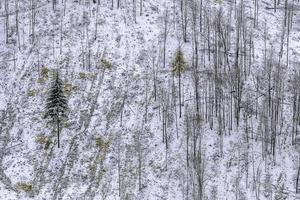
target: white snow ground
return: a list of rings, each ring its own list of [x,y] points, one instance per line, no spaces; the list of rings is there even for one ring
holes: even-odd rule
[[[132,1],[122,1],[121,9],[111,9],[111,1],[101,1],[97,39],[94,39],[96,16],[96,5],[70,0],[66,3],[65,15],[61,17],[63,6],[60,0],[56,12],[52,12],[52,3],[45,0],[38,0],[36,11],[35,43],[30,44],[30,1],[20,1],[20,28],[21,50],[5,42],[4,21],[4,2],[1,2],[0,39],[0,118],[0,199],[106,199],[169,200],[193,199],[193,185],[186,182],[186,126],[183,117],[178,120],[179,134],[177,138],[175,122],[168,124],[169,143],[168,154],[168,167],[166,171],[165,145],[162,141],[161,96],[154,102],[152,75],[152,57],[158,68],[159,94],[170,92],[168,86],[173,82],[170,66],[176,50],[181,44],[189,64],[191,64],[192,42],[179,43],[177,38],[181,36],[179,9],[179,2],[175,3],[177,15],[174,22],[174,1],[144,0],[143,15],[138,17],[135,24],[132,13]],[[216,126],[212,131],[207,123],[201,128],[203,151],[205,155],[204,199],[230,200],[237,199],[256,199],[253,176],[260,187],[259,199],[280,199],[278,195],[283,187],[283,199],[300,199],[295,193],[295,180],[299,162],[298,155],[288,136],[290,129],[290,118],[286,117],[283,138],[276,159],[264,161],[261,154],[261,142],[252,138],[248,149],[243,148],[245,143],[243,132],[244,125],[224,136],[223,157],[219,151],[219,137]],[[36,140],[40,135],[48,136],[55,144],[56,136],[50,125],[44,121],[43,116],[47,91],[50,86],[51,74],[58,67],[67,86],[70,111],[69,120],[61,135],[61,149],[52,144],[46,151]],[[266,21],[269,34],[268,44],[277,45],[276,41],[280,39],[283,11],[274,12],[264,7],[272,5],[273,1],[260,1],[259,26],[254,30],[256,53],[256,63],[252,66],[260,66],[264,44],[263,40],[264,22]],[[300,50],[299,41],[300,37],[299,32],[300,22],[298,13],[296,8],[294,15],[295,21],[291,32],[290,53],[296,64]],[[170,14],[170,21],[167,42],[166,69],[162,65],[162,40],[164,28],[163,16],[167,7]],[[194,98],[192,70],[188,70],[183,77],[183,85],[184,97],[187,102]],[[138,163],[137,140],[139,132],[142,146],[142,190],[138,189]],[[203,3],[214,13],[221,8],[227,13],[229,1],[211,1]],[[9,1],[11,32],[14,32],[14,1]],[[113,65],[112,69],[103,69],[100,65],[101,57],[109,60]],[[254,162],[253,169],[249,167],[247,179],[244,155],[249,152],[249,162]],[[100,150],[95,144],[98,137],[109,144]],[[254,88],[254,77],[250,75],[246,85],[249,90]],[[288,69],[284,77],[288,78],[299,65],[295,64]],[[254,135],[259,135],[258,122],[254,121]],[[118,160],[120,160],[121,183],[118,174]],[[253,5],[252,1],[246,1],[248,11]],[[91,63],[86,62],[89,50],[91,55]],[[27,190],[20,186],[21,183],[32,188]],[[42,68],[46,68],[50,71],[42,75]],[[284,112],[289,116],[290,111],[288,105]],[[62,41],[62,51],[60,52],[60,37]],[[300,6],[296,0],[295,7]],[[61,27],[64,33],[60,36]],[[119,195],[119,184],[122,190]]]

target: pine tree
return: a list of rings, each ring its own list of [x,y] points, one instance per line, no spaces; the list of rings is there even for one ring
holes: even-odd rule
[[[186,63],[184,57],[184,56],[181,50],[179,49],[176,53],[174,61],[172,64],[172,70],[174,74],[178,76],[179,94],[179,117],[181,117],[181,75],[183,71],[184,71],[186,67]]]
[[[184,56],[181,50],[178,50],[176,53],[174,61],[172,65],[172,70],[176,75],[180,76],[182,72],[183,72],[186,67],[186,63],[184,57]]]
[[[57,129],[58,149],[60,146],[60,126],[63,120],[63,119],[67,119],[67,117],[68,105],[67,100],[63,92],[62,85],[63,85],[62,81],[59,77],[59,75],[58,70],[55,77],[55,78],[50,89],[48,98],[47,99],[46,108],[46,112],[44,118],[50,118],[50,123],[55,124],[57,128]]]

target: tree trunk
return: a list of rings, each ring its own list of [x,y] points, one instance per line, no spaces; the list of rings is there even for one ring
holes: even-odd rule
[[[58,144],[58,148],[60,148],[60,121],[58,116],[57,119],[57,134]]]

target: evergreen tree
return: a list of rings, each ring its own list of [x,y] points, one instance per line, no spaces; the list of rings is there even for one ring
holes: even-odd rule
[[[60,126],[63,120],[63,119],[67,119],[67,115],[68,105],[67,100],[63,92],[62,85],[62,81],[59,77],[59,75],[58,70],[55,77],[55,78],[50,89],[48,98],[47,99],[46,108],[46,112],[44,118],[50,118],[50,123],[55,124],[57,128],[57,129],[58,149],[60,146]]]
[[[172,69],[173,73],[174,73],[179,76],[180,76],[183,71],[185,70],[186,66],[186,62],[184,58],[184,56],[181,50],[178,50],[176,53],[174,61],[172,64]]]
[[[174,74],[178,76],[178,80],[179,94],[179,116],[181,119],[181,75],[184,70],[185,70],[186,66],[186,62],[184,58],[184,56],[181,50],[179,49],[176,53],[174,61],[172,64],[172,70]]]

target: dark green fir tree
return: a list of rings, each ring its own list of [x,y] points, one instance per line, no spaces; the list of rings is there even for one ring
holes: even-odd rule
[[[67,119],[68,103],[63,91],[63,84],[61,79],[60,79],[58,71],[57,70],[54,80],[50,89],[48,99],[47,97],[46,110],[44,117],[46,119],[50,119],[50,121],[49,122],[56,126],[58,146],[59,149],[60,145],[60,137],[61,125],[63,121]]]

